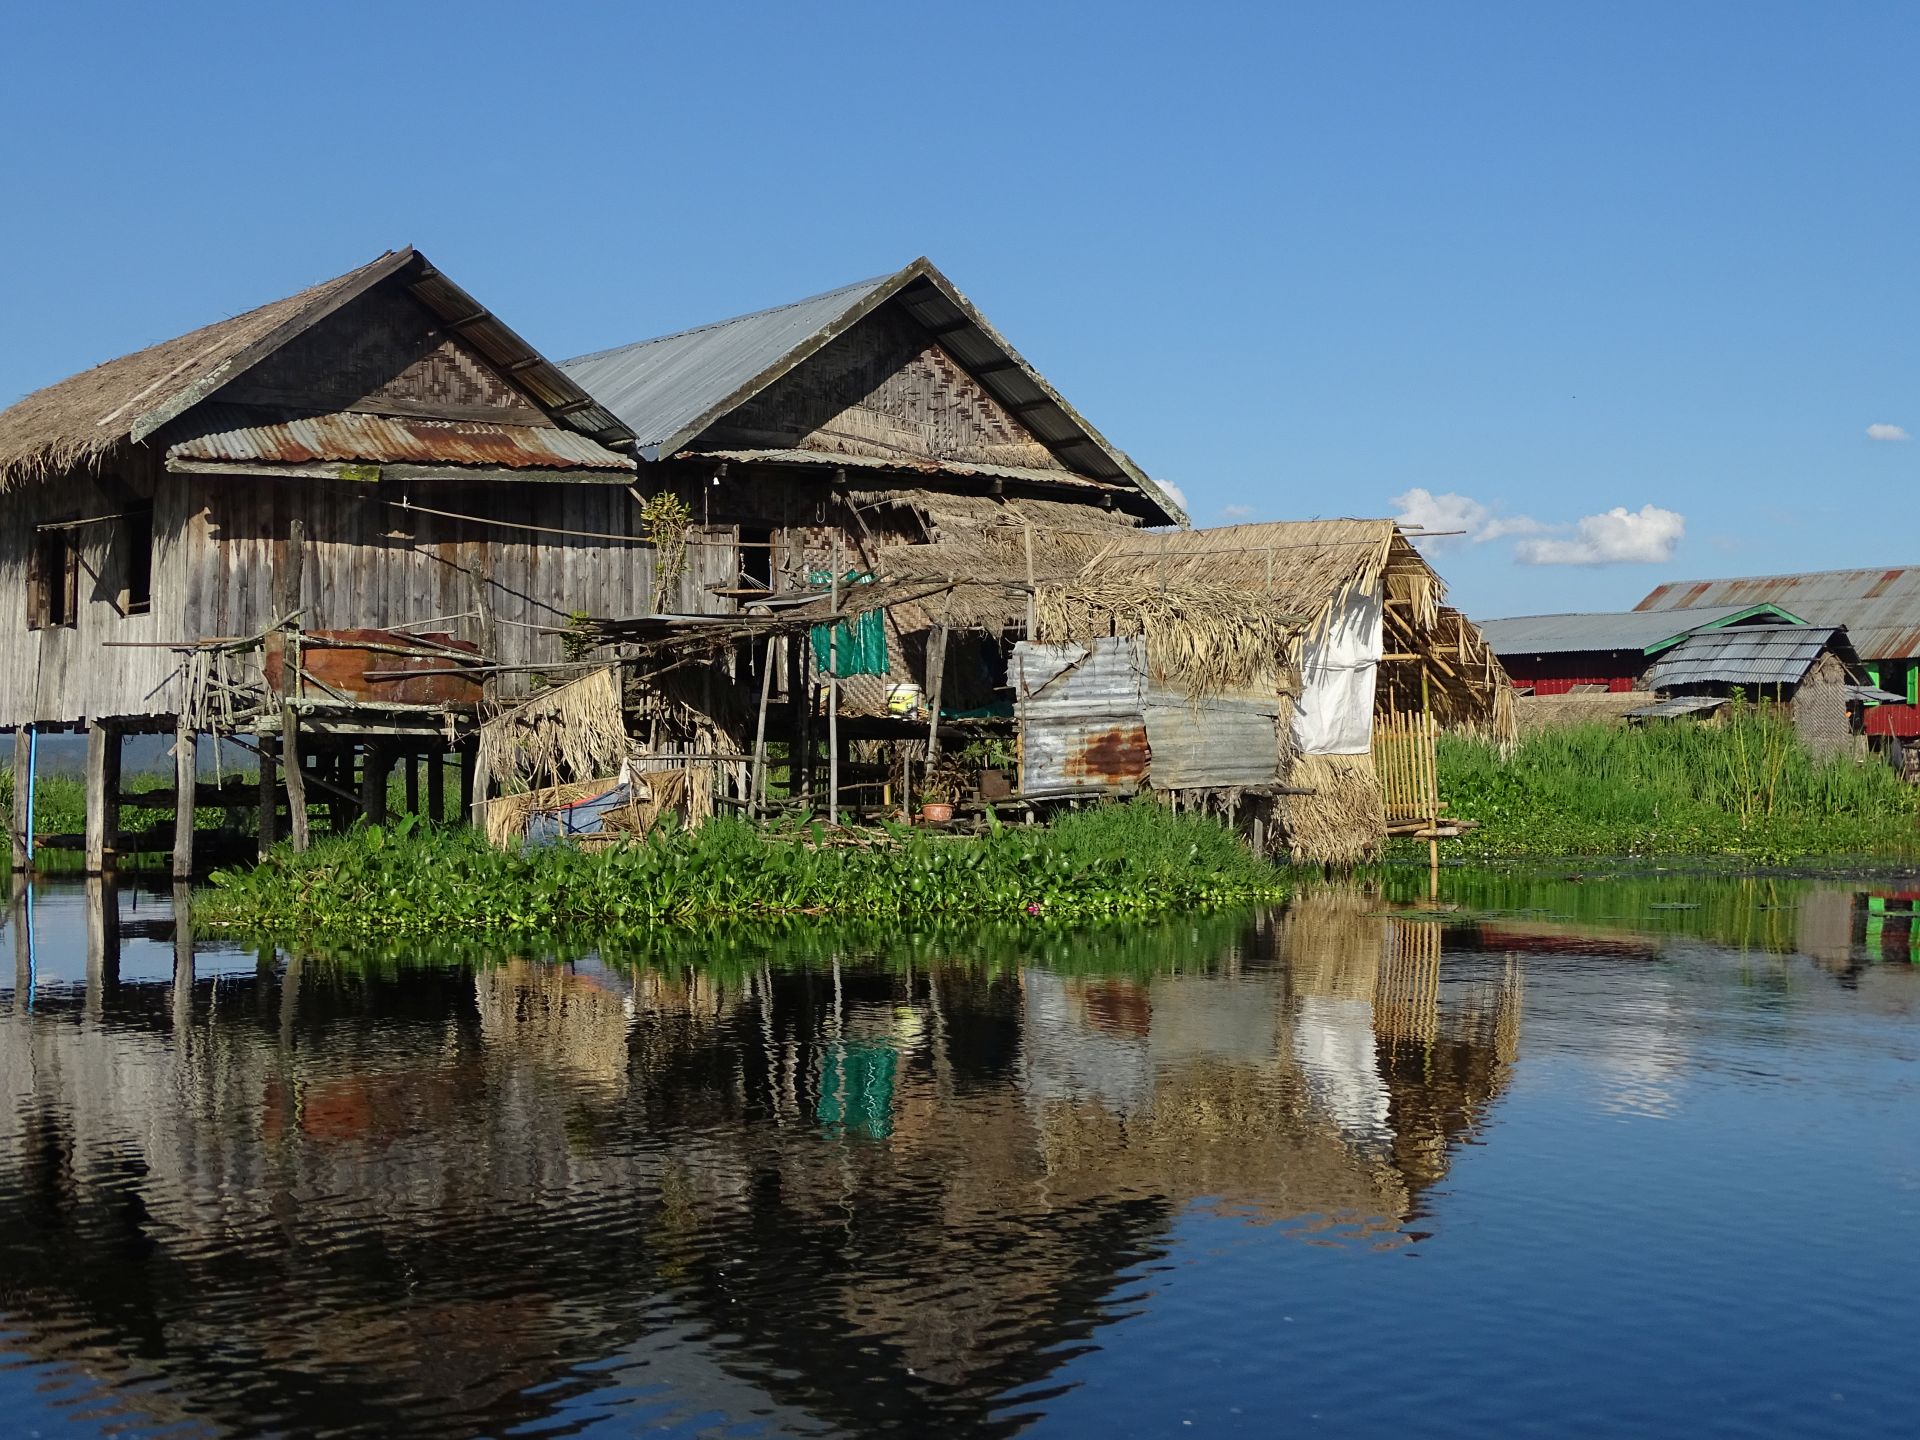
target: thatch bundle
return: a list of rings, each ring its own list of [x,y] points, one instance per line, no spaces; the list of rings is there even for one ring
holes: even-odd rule
[[[1369,755],[1302,755],[1290,776],[1291,783],[1311,793],[1287,796],[1286,812],[1289,849],[1297,862],[1349,866],[1374,858],[1385,836],[1385,810],[1381,789]]]
[[[631,792],[626,803],[604,813],[602,820],[603,836],[585,836],[582,840],[645,835],[665,816],[671,814],[687,827],[701,824],[714,814],[714,775],[710,764],[694,764],[687,767],[627,772]],[[622,782],[618,777],[592,779],[536,789],[488,800],[482,808],[482,826],[489,843],[504,849],[520,843],[533,816],[553,813],[605,792]]]
[[[554,787],[571,778],[608,774],[618,769],[630,751],[617,666],[606,667],[533,697],[481,727],[478,764],[494,786],[504,789]]]

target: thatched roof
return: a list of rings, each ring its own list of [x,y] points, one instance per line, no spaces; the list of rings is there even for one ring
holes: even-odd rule
[[[565,427],[617,450],[632,443],[631,432],[532,347],[412,248],[387,253],[340,276],[245,313],[108,362],[30,394],[0,414],[0,490],[100,463],[120,443],[142,441],[208,398],[284,344],[382,282],[403,283],[413,299],[459,330],[462,341],[513,378],[513,383]]]
[[[391,252],[348,273],[285,298],[97,366],[32,393],[0,414],[0,490],[99,461],[115,445],[133,436],[140,421],[181,394],[223,374],[235,360],[281,328],[332,308],[340,298],[356,293],[392,260]]]

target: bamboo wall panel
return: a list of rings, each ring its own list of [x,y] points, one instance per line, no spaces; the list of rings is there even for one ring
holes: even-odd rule
[[[964,460],[1058,470],[1067,468],[990,393],[904,312],[885,306],[735,410],[691,445],[693,449],[802,448],[833,453]]]

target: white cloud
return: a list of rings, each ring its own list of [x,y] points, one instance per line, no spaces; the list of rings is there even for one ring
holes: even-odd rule
[[[1524,563],[1539,565],[1590,565],[1616,563],[1657,563],[1669,560],[1685,529],[1685,518],[1681,514],[1649,503],[1636,512],[1622,506],[1578,520],[1571,539],[1534,538],[1521,541],[1516,547],[1516,557]]]
[[[1404,528],[1429,532],[1431,539],[1412,538],[1437,549],[1457,539],[1480,543],[1515,535],[1534,534],[1548,528],[1530,517],[1501,515],[1495,508],[1454,491],[1436,495],[1424,488],[1416,487],[1390,499],[1397,508],[1396,521]]]
[[[1886,442],[1910,440],[1910,435],[1904,428],[1896,424],[1884,423],[1873,423],[1866,428],[1866,435],[1870,440]]]
[[[1190,514],[1187,498],[1183,490],[1172,482],[1162,478],[1156,478],[1153,483],[1161,491],[1176,504],[1183,513]]]
[[[1222,507],[1220,516],[1231,521],[1244,521],[1250,519],[1255,513],[1254,507],[1246,504],[1229,504]]]

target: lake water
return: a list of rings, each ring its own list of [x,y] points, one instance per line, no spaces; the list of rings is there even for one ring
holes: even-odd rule
[[[297,957],[193,940],[163,894],[45,886],[11,911],[12,984],[0,990],[0,1432],[57,1436],[1033,1435],[1910,1436],[1920,1429],[1920,946],[1910,883],[1452,874],[1440,910],[1410,908],[1425,875],[1370,892],[1326,890],[1275,911],[1074,937],[1018,928],[947,939],[821,933],[678,940],[636,956]]]

